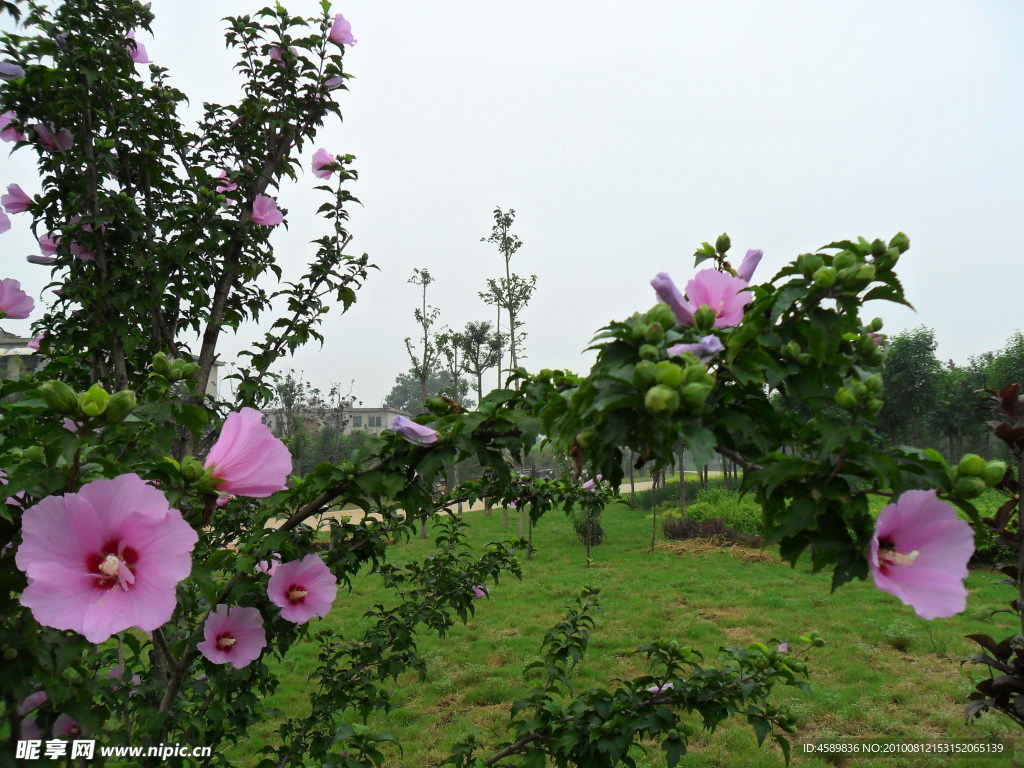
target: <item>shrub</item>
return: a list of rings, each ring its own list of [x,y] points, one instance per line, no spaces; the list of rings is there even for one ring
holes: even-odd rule
[[[589,520],[580,512],[574,511],[571,515],[571,519],[574,530],[580,542],[586,545],[593,546],[600,544],[604,541],[605,532],[600,522],[600,515],[591,515]]]

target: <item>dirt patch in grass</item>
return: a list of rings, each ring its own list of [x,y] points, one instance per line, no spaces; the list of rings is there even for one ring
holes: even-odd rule
[[[724,540],[696,538],[692,539],[659,542],[658,547],[670,550],[679,555],[705,554],[719,552],[725,552],[746,562],[766,562],[775,563],[779,562],[779,556],[765,550],[753,548],[731,543]]]

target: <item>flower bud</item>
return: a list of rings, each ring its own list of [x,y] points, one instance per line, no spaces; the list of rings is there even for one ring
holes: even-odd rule
[[[699,410],[704,404],[710,394],[712,387],[705,383],[693,383],[685,385],[681,391],[680,398],[682,402],[688,410]]]
[[[886,248],[886,244],[881,240],[876,238],[877,239],[873,240],[870,246],[870,251],[873,256],[877,256],[881,255],[885,252]]]
[[[802,349],[798,342],[791,340],[782,347],[780,351],[781,356],[785,359],[795,359],[802,351]]]
[[[806,253],[800,255],[797,259],[796,266],[805,277],[811,278],[817,270],[819,270],[824,264],[822,257],[817,254]]]
[[[694,315],[694,328],[700,331],[710,331],[713,327],[717,316],[714,310],[709,306],[705,304],[700,307]]]
[[[60,414],[76,414],[78,410],[78,396],[72,388],[61,381],[51,380],[39,386],[36,392],[49,408]]]
[[[199,370],[199,365],[194,362],[189,362],[177,361],[181,364],[178,367],[178,378],[185,379],[190,379],[195,377]]]
[[[657,323],[663,328],[670,328],[676,326],[676,317],[672,310],[667,304],[659,303],[646,313],[646,318],[649,323]]]
[[[705,384],[709,386],[713,386],[715,379],[707,370],[705,366],[699,363],[694,364],[686,367],[683,373],[683,384],[700,383]]]
[[[680,401],[680,395],[674,390],[664,385],[656,385],[648,390],[645,397],[645,406],[648,411],[655,415],[659,415],[671,413],[678,409]]]
[[[865,264],[860,266],[856,274],[857,280],[870,281],[875,280],[876,270],[875,266],[869,264]]]
[[[829,288],[835,283],[837,276],[837,272],[835,268],[830,266],[823,266],[814,272],[812,278],[816,287],[825,289]]]
[[[649,343],[656,344],[660,342],[664,337],[665,333],[664,329],[660,323],[655,322],[649,325],[644,336],[645,340]]]
[[[639,352],[640,357],[645,360],[658,360],[661,356],[661,352],[658,347],[650,344],[645,344],[640,347]]]
[[[731,248],[731,239],[725,232],[717,238],[715,248],[718,253],[723,255]]]
[[[209,473],[201,462],[193,456],[189,455],[182,460],[180,467],[180,473],[183,480],[190,483],[194,483],[200,480],[205,475]]]
[[[876,332],[882,329],[883,325],[884,325],[883,320],[879,317],[875,317],[870,323],[867,327],[868,332]]]
[[[905,252],[910,248],[909,238],[904,233],[899,232],[890,240],[889,244],[890,248],[896,248],[901,253]]]
[[[81,411],[85,415],[94,417],[103,414],[106,409],[111,396],[101,387],[97,384],[93,384],[86,392],[81,393],[78,397],[78,404]]]
[[[877,398],[871,398],[868,402],[865,408],[865,413],[869,419],[875,419],[878,415],[884,405],[884,401]]]
[[[662,384],[674,389],[678,388],[682,384],[683,378],[683,369],[675,363],[665,360],[656,364],[656,379],[659,384]]]
[[[109,424],[116,423],[122,421],[127,414],[134,410],[137,404],[137,400],[135,392],[128,390],[123,390],[110,396],[104,415],[104,421]]]
[[[642,360],[635,366],[632,379],[634,385],[639,388],[645,389],[655,384],[657,367],[651,360]]]
[[[880,373],[876,373],[868,377],[865,381],[867,392],[872,396],[880,396],[883,390],[883,379]]]
[[[845,410],[852,410],[857,407],[858,400],[852,391],[846,387],[841,387],[837,392],[834,399],[837,405],[838,405]]]
[[[1005,475],[1007,470],[1007,466],[1006,462],[999,460],[995,460],[988,463],[984,472],[983,479],[988,486],[994,486],[999,484]]]
[[[845,269],[856,265],[858,261],[856,255],[848,251],[843,251],[834,258],[833,267],[837,270]]]
[[[850,381],[849,387],[858,400],[863,399],[867,394],[867,388],[866,384],[858,379]]]
[[[975,498],[983,493],[986,489],[986,483],[981,477],[961,477],[956,483],[954,487],[954,493],[958,496],[965,499],[970,499]]]
[[[45,453],[43,447],[38,445],[34,445],[26,449],[23,454],[23,458],[27,461],[38,463],[45,463]]]
[[[162,352],[158,352],[153,356],[152,365],[154,372],[166,377],[170,374],[171,369],[170,365],[170,361],[166,354]]]
[[[987,462],[981,457],[972,453],[968,453],[962,458],[957,468],[961,477],[981,477],[986,474],[987,466]]]

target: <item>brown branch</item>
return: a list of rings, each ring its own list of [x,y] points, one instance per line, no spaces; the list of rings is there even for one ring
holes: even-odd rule
[[[740,454],[728,448],[716,444],[714,450],[721,455],[729,459],[740,466],[747,471],[756,471],[762,469],[762,466],[751,462],[746,459]]]

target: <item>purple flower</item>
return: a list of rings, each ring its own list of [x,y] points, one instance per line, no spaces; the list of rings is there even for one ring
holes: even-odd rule
[[[283,215],[279,209],[274,199],[264,195],[257,195],[254,201],[251,219],[254,223],[264,226],[275,226],[283,223]]]
[[[480,599],[488,595],[488,591],[485,585],[481,584],[477,584],[472,587],[472,591],[474,599]]]
[[[696,343],[680,343],[668,348],[666,351],[669,356],[678,356],[688,352],[699,358],[700,362],[706,362],[725,349],[725,347],[717,336],[709,335],[702,338],[700,342]]]
[[[57,261],[57,258],[50,256],[30,255],[25,258],[29,263],[47,266],[55,264]]]
[[[592,490],[596,487],[597,483],[603,480],[603,476],[599,473],[596,477],[589,480],[585,482],[581,487],[585,490]]]
[[[353,45],[358,41],[353,37],[350,23],[344,18],[342,14],[336,14],[329,36],[329,39],[339,45]]]
[[[329,153],[324,148],[320,148],[315,153],[312,160],[312,172],[317,178],[324,179],[329,179],[333,174],[333,166],[335,162],[335,157]]]
[[[777,647],[777,652],[781,653],[785,653],[789,651],[789,646],[788,642],[781,642]]]
[[[56,256],[59,240],[51,231],[38,239],[38,241],[42,254],[46,256]]]
[[[24,77],[25,75],[25,70],[20,66],[16,64],[8,62],[0,62],[0,79],[8,81]]]
[[[671,682],[667,682],[661,685],[654,685],[647,688],[647,691],[653,694],[659,694],[664,693],[674,688],[674,684]]]
[[[749,284],[751,280],[752,276],[763,256],[763,252],[759,249],[750,249],[747,252],[737,272],[737,277]]]
[[[0,202],[8,213],[14,214],[26,211],[30,209],[33,203],[32,198],[26,193],[22,189],[18,184],[12,184],[7,187],[8,192],[0,197]]]
[[[205,466],[220,483],[216,489],[223,493],[258,498],[267,497],[285,488],[292,465],[289,449],[263,424],[261,411],[250,408],[243,408],[238,412],[230,414],[225,420],[219,437],[207,456]]]
[[[18,280],[10,278],[0,279],[0,318],[23,319],[28,318],[34,308],[34,301],[22,289]]]
[[[337,592],[337,581],[324,562],[316,554],[309,554],[300,560],[283,563],[277,566],[268,583],[267,590],[269,599],[281,609],[281,617],[296,624],[304,624],[315,616],[324,617],[330,611]]]
[[[229,663],[236,668],[244,668],[258,657],[267,644],[263,621],[258,609],[251,607],[230,607],[220,603],[207,619],[204,625],[204,641],[196,645],[205,658],[214,663],[220,664]]]
[[[17,709],[17,713],[19,717],[23,717],[28,714],[39,708],[42,704],[48,700],[48,694],[43,690],[39,690],[26,697],[21,703]]]
[[[668,305],[674,313],[679,324],[689,326],[693,324],[693,315],[685,305],[684,298],[675,284],[667,273],[660,273],[650,281],[656,292],[659,301]]]
[[[938,499],[935,491],[912,490],[904,493],[896,503],[886,506],[879,515],[868,558],[875,585],[913,608],[917,615],[925,619],[951,616],[965,610],[967,593],[962,581],[968,576],[967,563],[974,550],[974,533],[967,523],[958,519],[955,510],[948,504]]]
[[[62,713],[54,722],[52,729],[52,733],[53,737],[58,739],[70,737],[77,737],[83,735],[83,729],[79,723],[66,713]]]
[[[324,81],[324,85],[327,90],[332,90],[336,89],[340,87],[344,84],[344,77],[340,76],[335,76],[328,79]]]
[[[418,446],[428,447],[438,443],[439,436],[437,432],[431,428],[413,421],[404,416],[399,415],[395,417],[390,426],[393,431],[406,440]]]
[[[216,192],[223,194],[237,189],[237,184],[228,179],[228,175],[226,170],[221,170],[217,177],[218,181],[220,182],[216,188]]]
[[[38,351],[40,347],[40,343],[46,334],[43,333],[31,339],[31,340],[25,345],[31,349]]]
[[[716,318],[712,327],[727,327],[737,325],[742,319],[745,306],[751,302],[753,297],[746,289],[748,283],[738,278],[713,269],[706,269],[697,273],[693,279],[689,281],[686,287],[687,304],[686,308],[692,316],[703,306],[707,306],[714,311]]]
[[[144,45],[136,41],[135,31],[127,33],[125,48],[134,63],[141,64],[146,64],[151,63]]]
[[[23,539],[14,560],[30,581],[20,599],[41,625],[82,633],[90,642],[99,643],[132,626],[149,632],[168,622],[176,605],[176,587],[191,571],[191,552],[199,537],[160,492],[132,473],[109,479],[92,481],[75,493],[47,497],[26,511],[23,518]]]
[[[876,348],[883,345],[885,341],[885,336],[874,332],[868,332],[867,336],[869,337]]]
[[[25,136],[23,132],[11,124],[16,118],[16,114],[12,111],[8,111],[0,114],[0,140],[11,142],[25,140]]]
[[[4,233],[10,230],[11,226],[11,222],[8,216],[0,209],[0,234]]]
[[[277,569],[280,564],[280,561],[275,555],[269,560],[261,561],[256,564],[255,570],[260,573],[266,573],[272,576],[275,574]]]
[[[74,141],[73,135],[67,128],[63,128],[55,132],[52,125],[39,123],[32,126],[39,140],[40,145],[49,152],[54,153],[61,153],[67,151],[73,145]]]

